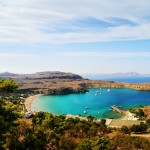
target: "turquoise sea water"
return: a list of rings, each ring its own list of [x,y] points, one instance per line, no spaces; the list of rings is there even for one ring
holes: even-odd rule
[[[92,115],[98,118],[103,118],[101,117],[110,118],[117,118],[122,117],[118,114],[110,109],[112,105],[116,105],[117,106],[121,109],[126,109],[136,107],[142,105],[150,105],[150,92],[142,91],[138,91],[131,89],[124,88],[126,89],[114,88],[110,89],[109,93],[106,88],[101,88],[103,89],[89,89],[89,92],[84,94],[74,94],[66,95],[46,96],[42,96],[36,99],[32,104],[32,110],[39,110],[48,112],[56,114],[68,114],[77,115],[79,114],[85,116]]]

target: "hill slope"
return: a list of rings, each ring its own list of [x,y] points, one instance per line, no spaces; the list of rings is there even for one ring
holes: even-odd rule
[[[137,90],[149,90],[150,92],[150,83],[134,84],[121,82],[117,82],[100,80],[91,80],[85,79],[80,76],[75,74],[62,72],[56,71],[52,72],[48,71],[46,72],[40,72],[33,74],[20,74],[6,73],[0,74],[0,77],[3,77],[8,78],[14,80],[19,83],[19,91],[25,92],[23,91],[31,92],[29,91],[34,92],[46,94],[63,94],[80,93],[84,93],[89,90],[86,89],[94,87],[96,88],[100,87],[113,88],[131,88]]]

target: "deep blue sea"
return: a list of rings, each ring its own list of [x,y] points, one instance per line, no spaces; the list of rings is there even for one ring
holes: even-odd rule
[[[85,78],[87,78],[97,80],[104,80],[111,81],[120,82],[135,83],[141,83],[150,82],[150,76],[109,76],[105,75],[107,76],[85,76]]]
[[[120,82],[135,83],[141,83],[150,82],[150,77],[122,77],[118,78],[114,77],[106,78],[104,77],[105,80],[109,79],[107,80],[111,81]]]
[[[42,96],[36,99],[32,104],[32,109],[35,110],[40,110],[56,114],[68,114],[77,115],[79,114],[83,116],[91,115],[97,118],[103,118],[101,117],[110,118],[117,118],[122,117],[117,113],[111,110],[111,106],[114,105],[118,106],[121,109],[126,109],[140,106],[141,105],[150,105],[150,92],[137,91],[132,89],[124,88],[126,89],[118,88],[114,88],[110,89],[110,92],[107,91],[109,90],[105,88],[99,89],[101,88],[97,89],[89,89],[89,92],[84,94],[74,94],[66,95],[46,96]]]

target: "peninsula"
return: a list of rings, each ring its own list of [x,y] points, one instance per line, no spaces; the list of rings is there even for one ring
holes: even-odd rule
[[[137,90],[146,91],[150,91],[150,83],[145,83],[135,84],[120,82],[109,81],[99,80],[93,80],[85,79],[79,75],[71,73],[68,73],[56,71],[47,71],[45,72],[40,72],[33,74],[17,74],[11,73],[5,72],[7,73],[1,73],[0,76],[1,78],[5,78],[14,80],[19,84],[19,88],[18,91],[21,92],[31,92],[49,95],[59,95],[77,93],[84,93],[88,91],[88,88],[129,88]]]

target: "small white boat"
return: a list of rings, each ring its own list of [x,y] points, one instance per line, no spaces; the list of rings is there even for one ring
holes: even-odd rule
[[[84,106],[84,109],[88,109],[89,107],[88,106]]]
[[[88,112],[84,111],[84,115],[85,114]]]
[[[108,89],[107,91],[109,94],[110,90],[110,89]]]

